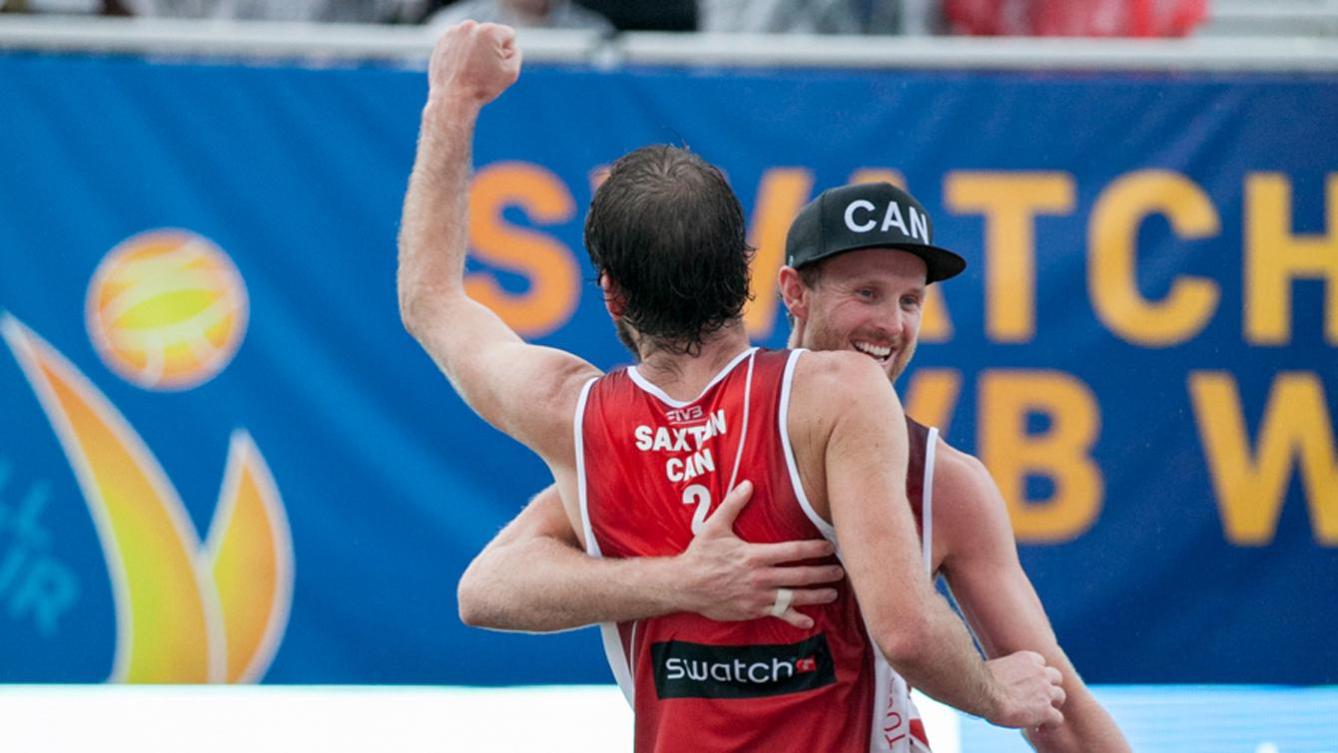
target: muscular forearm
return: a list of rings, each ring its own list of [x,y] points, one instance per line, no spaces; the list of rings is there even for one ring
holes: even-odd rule
[[[500,630],[552,632],[598,623],[623,621],[658,616],[683,609],[675,583],[680,579],[673,558],[595,559],[561,541],[542,536],[491,548],[472,563],[459,584],[458,595],[461,620],[469,625]]]
[[[1078,681],[1078,687],[1073,687],[1073,683],[1065,682],[1066,687],[1070,688],[1068,700],[1062,708],[1065,718],[1064,723],[1025,732],[1028,740],[1039,753],[1131,753],[1131,748],[1111,716],[1095,699],[1087,688]]]
[[[472,159],[472,137],[479,110],[479,104],[449,94],[434,92],[424,109],[416,158],[405,200],[400,232],[398,285],[402,318],[412,332],[433,317],[425,308],[463,293],[463,273],[467,242],[468,185]]]
[[[905,498],[907,441],[899,400],[886,384],[886,375],[867,359],[845,360],[847,354],[819,353],[799,360],[792,393],[791,435],[800,419],[816,416],[831,426],[824,453],[831,521],[843,554],[843,562],[874,640],[888,662],[914,686],[951,706],[993,720],[1000,718],[1003,693],[980,658],[969,635],[924,574],[910,506]]]
[[[903,643],[887,656],[889,662],[911,685],[937,700],[974,715],[996,722],[1006,710],[1002,708],[1002,691],[982,661],[969,634],[944,600],[935,594],[928,602],[920,631],[914,640]]]
[[[597,559],[583,553],[554,486],[542,491],[488,546],[468,568],[458,588],[462,621],[479,627],[542,632],[566,629],[596,622],[637,620],[677,611],[692,612],[717,620],[748,620],[770,615],[779,587],[792,590],[792,607],[778,617],[804,630],[812,626],[812,619],[799,611],[801,607],[829,603],[838,597],[835,590],[825,585],[842,579],[842,569],[832,566],[791,566],[787,564],[827,557],[833,552],[826,540],[756,544],[739,539],[733,530],[734,521],[752,494],[752,484],[746,480],[729,493],[682,554],[671,558]]]

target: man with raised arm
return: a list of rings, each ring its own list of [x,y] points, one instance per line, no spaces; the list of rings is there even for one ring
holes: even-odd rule
[[[617,161],[591,203],[585,241],[617,329],[639,356],[639,365],[606,375],[568,352],[528,345],[488,309],[465,296],[463,283],[471,144],[478,111],[515,81],[521,64],[512,29],[466,22],[445,32],[430,60],[428,97],[401,227],[399,283],[402,318],[466,402],[483,418],[540,454],[553,472],[568,520],[591,554],[628,559],[679,554],[710,524],[711,513],[746,477],[758,498],[737,515],[733,527],[745,540],[792,546],[822,536],[840,551],[847,578],[836,584],[836,600],[807,607],[808,628],[773,619],[721,622],[678,611],[606,629],[606,647],[635,710],[637,751],[796,750],[850,751],[889,750],[881,730],[891,666],[931,696],[1006,726],[1031,727],[1062,722],[1060,674],[1035,653],[1021,652],[986,666],[976,655],[969,636],[925,576],[905,491],[906,432],[900,406],[876,363],[853,353],[762,352],[749,347],[742,320],[749,256],[741,207],[720,172],[685,150],[659,146],[640,149]],[[783,559],[806,558],[805,567],[830,570],[834,562],[797,549]],[[770,612],[778,616],[792,609],[788,590],[777,588]]]
[[[775,588],[789,587],[794,605],[805,606],[834,598],[835,590],[824,586],[831,574],[810,568],[784,567],[784,555],[732,535],[733,518],[747,503],[746,495],[736,490],[683,554],[670,558],[615,561],[592,559],[581,552],[554,488],[541,493],[475,560],[459,583],[461,617],[470,624],[499,629],[547,631],[606,621],[627,621],[682,610],[724,620],[751,619],[768,613]],[[780,271],[779,286],[793,323],[790,347],[861,351],[879,363],[889,381],[896,382],[916,349],[926,285],[960,274],[966,263],[959,256],[931,245],[928,215],[914,197],[888,184],[865,184],[832,189],[804,208],[795,220],[787,241],[787,265]],[[1019,562],[1003,499],[984,466],[975,458],[950,446],[932,430],[906,417],[909,440],[907,497],[920,529],[930,575],[943,575],[986,653],[997,658],[1022,649],[1039,652],[1064,674],[1065,723],[1027,731],[1030,743],[1044,753],[1125,753],[1131,749],[1110,716],[1095,700],[1056,641],[1041,604]],[[928,747],[905,682],[891,683],[887,737],[910,751]],[[791,609],[781,618],[803,627],[810,622],[800,609]]]

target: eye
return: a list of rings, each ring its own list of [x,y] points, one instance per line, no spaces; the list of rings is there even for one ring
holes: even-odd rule
[[[913,310],[919,308],[921,304],[921,298],[917,295],[909,294],[901,297],[901,303],[904,308]]]
[[[875,300],[877,297],[877,292],[874,288],[868,287],[856,288],[855,295],[862,300]]]

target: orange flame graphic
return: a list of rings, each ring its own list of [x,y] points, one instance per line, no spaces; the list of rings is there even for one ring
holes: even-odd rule
[[[292,542],[280,496],[261,454],[245,431],[237,431],[232,438],[222,491],[206,545],[202,544],[174,487],[148,447],[112,404],[64,355],[8,314],[0,316],[0,329],[46,413],[73,468],[99,535],[112,584],[118,631],[110,682],[251,682],[266,672],[286,628],[291,599],[293,571]]]
[[[247,432],[237,431],[232,437],[222,491],[205,547],[204,567],[210,572],[221,602],[227,643],[227,682],[258,682],[272,660],[287,624],[292,590],[291,537],[278,490],[258,449]]]

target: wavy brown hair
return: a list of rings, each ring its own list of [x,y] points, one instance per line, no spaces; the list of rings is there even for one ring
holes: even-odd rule
[[[688,150],[666,145],[639,148],[618,160],[593,198],[585,224],[585,244],[595,270],[606,277],[623,304],[622,319],[654,348],[695,355],[705,338],[739,318],[749,295],[749,266],[753,251],[746,242],[745,221],[740,203],[720,170]]]

